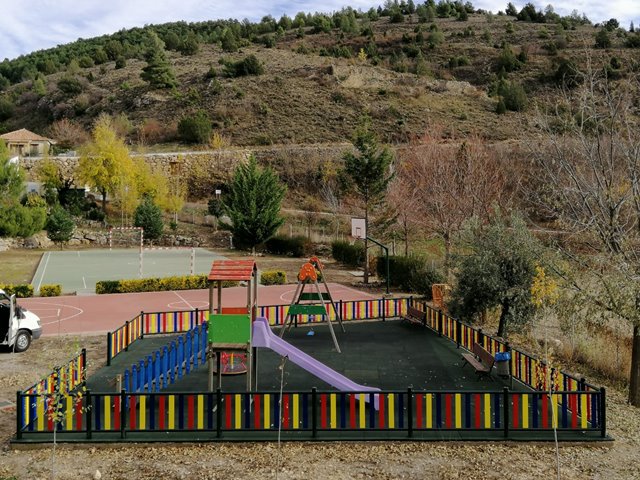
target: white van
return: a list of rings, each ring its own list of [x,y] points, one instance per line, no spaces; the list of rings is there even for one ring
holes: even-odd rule
[[[15,295],[10,296],[0,289],[0,345],[5,345],[10,347],[16,352],[22,352],[27,350],[31,343],[32,339],[38,339],[42,333],[42,329],[39,317],[33,313],[17,305],[15,299]]]

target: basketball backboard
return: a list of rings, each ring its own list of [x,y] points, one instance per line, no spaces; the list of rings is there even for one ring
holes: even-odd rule
[[[366,224],[364,218],[351,218],[351,236],[358,239],[365,239],[367,234],[366,229]]]

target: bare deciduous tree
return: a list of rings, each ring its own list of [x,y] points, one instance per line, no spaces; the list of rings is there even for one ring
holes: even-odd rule
[[[640,407],[640,124],[637,100],[640,84],[636,75],[615,83],[607,78],[605,69],[588,66],[581,75],[580,85],[571,90],[564,91],[561,100],[549,111],[541,112],[538,118],[544,135],[544,143],[532,145],[531,154],[542,180],[548,184],[547,195],[538,197],[539,205],[544,206],[561,222],[564,228],[572,232],[574,241],[582,244],[580,249],[562,248],[563,252],[586,274],[582,280],[565,274],[571,286],[600,310],[614,314],[628,321],[633,328],[633,348],[630,381],[629,402]]]
[[[426,235],[432,234],[442,239],[445,250],[445,268],[449,268],[451,251],[454,237],[461,229],[464,222],[473,216],[483,219],[489,215],[494,205],[502,206],[508,198],[505,188],[506,182],[498,152],[490,148],[481,138],[474,136],[460,142],[443,142],[440,129],[435,128],[421,138],[414,140],[411,146],[403,152],[397,174],[401,190],[407,201],[404,209],[409,209],[419,226],[425,230]]]

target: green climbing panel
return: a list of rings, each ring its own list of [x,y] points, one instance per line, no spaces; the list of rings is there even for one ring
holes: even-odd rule
[[[251,334],[251,323],[249,314],[209,314],[208,341],[215,344],[228,343],[246,343],[250,342]]]
[[[325,292],[320,293],[308,292],[309,293],[302,292],[299,298],[301,301],[318,300],[331,300],[331,297],[329,293]]]
[[[291,315],[301,314],[306,315],[327,315],[327,312],[324,306],[320,305],[306,305],[294,304],[289,307],[288,313]]]

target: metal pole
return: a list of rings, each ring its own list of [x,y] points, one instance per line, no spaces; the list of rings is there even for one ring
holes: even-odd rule
[[[390,271],[389,264],[389,251],[388,247],[379,242],[378,241],[367,236],[366,239],[381,247],[384,251],[385,253],[386,263],[385,261],[386,267],[386,294],[389,295],[390,291],[390,282],[389,269]]]

